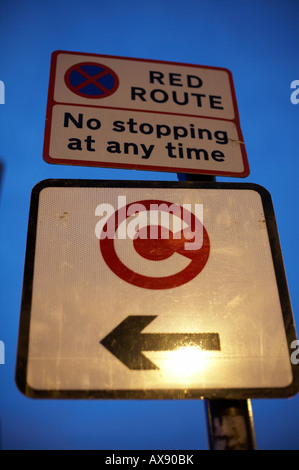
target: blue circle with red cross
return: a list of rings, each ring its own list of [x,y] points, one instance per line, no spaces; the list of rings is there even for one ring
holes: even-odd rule
[[[65,75],[65,82],[68,88],[74,93],[82,97],[94,99],[104,98],[114,93],[117,89],[119,85],[119,81],[115,72],[105,65],[89,62],[84,62],[82,63],[76,64],[68,69]]]

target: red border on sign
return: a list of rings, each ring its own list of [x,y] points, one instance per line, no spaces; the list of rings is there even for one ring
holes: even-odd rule
[[[206,66],[184,63],[146,59],[140,59],[136,58],[74,52],[59,50],[52,53],[51,60],[49,84],[45,128],[43,152],[43,157],[46,162],[52,164],[57,164],[103,168],[125,169],[149,171],[176,173],[204,174],[208,175],[238,177],[243,178],[248,176],[250,172],[243,136],[240,125],[237,103],[233,81],[232,74],[229,69],[222,67]],[[224,171],[218,170],[188,169],[181,167],[168,167],[153,165],[144,165],[110,162],[112,163],[83,160],[77,160],[62,158],[52,158],[49,153],[50,149],[50,142],[53,105],[60,104],[88,107],[96,107],[92,105],[58,102],[54,101],[54,93],[57,59],[59,54],[68,54],[82,56],[113,59],[151,63],[158,64],[166,64],[171,65],[205,69],[220,70],[224,71],[228,74],[233,105],[235,115],[234,119],[222,119],[209,117],[201,115],[182,114],[126,108],[95,106],[98,108],[151,113],[210,119],[221,121],[233,122],[236,126],[242,158],[243,168],[242,172]]]

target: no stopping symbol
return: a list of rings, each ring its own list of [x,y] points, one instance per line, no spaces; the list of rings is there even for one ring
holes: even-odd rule
[[[74,65],[67,70],[65,74],[65,82],[68,88],[74,93],[84,98],[97,99],[108,97],[116,91],[119,85],[119,81],[118,77],[114,71],[105,65],[91,62],[83,62]]]
[[[100,242],[100,248],[103,259],[112,272],[124,281],[141,288],[157,290],[174,288],[182,285],[194,279],[204,268],[208,260],[210,252],[210,240],[204,225],[194,213],[181,206],[167,201],[155,200],[142,200],[127,205],[118,210],[108,219],[103,227]],[[156,207],[161,212],[170,213],[175,205],[175,214],[180,217],[186,227],[175,234],[168,228],[161,225],[148,225],[138,228],[133,239],[133,248],[143,260],[156,261],[158,271],[160,262],[176,254],[183,256],[190,261],[187,266],[174,274],[154,277],[149,275],[140,274],[136,265],[136,271],[127,266],[118,256],[115,246],[115,236],[120,224],[133,215],[135,208],[139,214],[145,210],[149,215]],[[196,234],[193,229],[201,231],[200,244],[196,244]],[[106,236],[110,226],[114,227],[114,236]]]

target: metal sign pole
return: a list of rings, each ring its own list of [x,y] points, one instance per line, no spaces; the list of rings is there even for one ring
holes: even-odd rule
[[[209,444],[210,450],[255,450],[256,446],[252,410],[250,400],[222,400],[206,399],[205,404],[207,423]],[[216,177],[211,175],[202,175],[178,173],[178,177],[179,181],[195,181],[212,182],[216,181]]]
[[[205,405],[207,420],[208,434],[210,450],[256,450],[256,446],[253,422],[251,403],[249,399],[247,400],[205,400]]]

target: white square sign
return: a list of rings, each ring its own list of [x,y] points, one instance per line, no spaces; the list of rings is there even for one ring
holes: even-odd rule
[[[296,336],[271,199],[267,191],[258,185],[233,183],[149,182],[46,180],[35,186],[32,195],[25,266],[17,365],[17,383],[21,391],[30,397],[109,398],[242,398],[290,396],[298,391],[298,374],[291,360],[292,344]]]
[[[240,125],[232,75],[228,69],[170,62],[61,51],[52,53],[43,158],[49,163],[162,171],[242,177],[248,176],[249,168]]]

